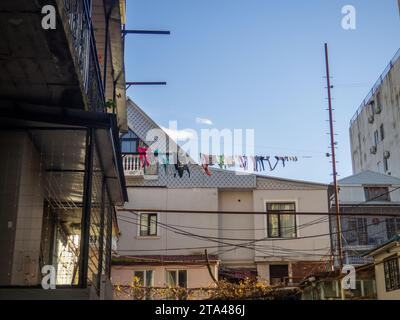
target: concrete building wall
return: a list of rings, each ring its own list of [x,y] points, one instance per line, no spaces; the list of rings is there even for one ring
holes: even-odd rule
[[[219,238],[237,239],[254,239],[254,215],[250,213],[242,215],[234,214],[221,214],[218,227],[220,229]],[[253,212],[253,192],[244,190],[245,191],[219,191],[219,210],[224,211]],[[224,248],[222,244],[218,255],[224,265],[234,264],[237,266],[241,264],[254,265],[254,250],[239,247],[231,248]],[[244,241],[227,240],[227,242],[235,244],[242,244]]]
[[[350,137],[353,169],[353,173],[358,173],[362,171],[369,170],[393,175],[400,178],[400,60],[397,60],[390,71],[384,79],[381,85],[377,88],[370,101],[374,100],[374,105],[376,109],[379,94],[382,110],[380,114],[374,114],[374,120],[372,124],[368,120],[373,114],[371,105],[367,105],[358,115],[357,119],[350,125]],[[375,144],[374,139],[374,133],[376,130],[379,134],[379,141],[377,145],[376,155],[370,152],[370,148]],[[388,163],[388,171],[384,167],[384,154],[387,150],[391,156],[387,159]],[[381,142],[380,129],[383,124],[384,134],[384,138]]]
[[[239,215],[229,214],[159,213],[159,234],[155,237],[138,237],[138,220],[136,215],[127,211],[119,211],[118,216],[121,233],[118,243],[118,255],[181,255],[204,254],[204,247],[209,247],[208,254],[219,254],[221,266],[231,268],[252,268],[257,269],[259,277],[269,281],[269,266],[273,264],[288,264],[289,276],[301,275],[304,270],[312,270],[319,263],[329,260],[330,244],[328,216],[320,215],[296,215],[297,239],[275,239],[259,241],[267,237],[267,222],[266,215],[256,214]],[[198,210],[211,211],[266,212],[266,202],[295,202],[297,212],[328,213],[327,190],[323,187],[305,190],[259,190],[193,189],[143,188],[128,188],[130,202],[124,209],[154,209],[155,214],[160,209],[177,210]],[[213,237],[220,238],[215,242],[164,229],[166,225],[205,237]],[[249,244],[250,248],[232,247],[226,248],[226,244],[241,244],[255,240],[256,250]],[[133,268],[146,268],[144,263],[141,267],[124,267],[125,272],[131,275]],[[173,248],[199,248],[175,251]],[[162,281],[162,276],[156,276],[157,281]]]
[[[295,250],[300,252],[304,249],[312,250],[314,254],[326,254],[330,245],[329,236],[329,227],[327,215],[296,215],[297,233],[297,237],[300,238],[306,236],[314,236],[324,234],[320,237],[304,239],[295,239],[291,240],[279,239],[271,241],[269,240],[258,243],[264,245],[275,253],[273,258],[268,258],[267,254],[256,253],[256,258],[267,258],[279,261],[279,252],[278,248],[283,247]],[[266,211],[266,203],[271,202],[295,202],[297,212],[312,212],[321,213],[328,212],[326,190],[286,190],[282,191],[276,190],[256,190],[254,193],[254,211]],[[256,215],[254,219],[255,239],[261,239],[267,237],[267,225],[266,216],[260,215]],[[313,260],[317,257],[298,254],[296,258],[301,258],[307,260]],[[325,248],[322,250],[316,250],[319,248]]]
[[[193,214],[177,213],[165,213],[159,212],[158,219],[159,217],[158,235],[155,237],[140,237],[138,233],[139,220],[137,215],[131,212],[125,211],[118,212],[119,225],[121,234],[118,241],[118,252],[120,255],[139,254],[166,255],[165,254],[181,255],[204,254],[204,248],[209,247],[214,247],[209,249],[209,253],[218,250],[218,242],[207,240],[206,237],[218,237],[218,215]],[[130,202],[125,205],[125,209],[147,209],[154,210],[156,214],[158,210],[195,210],[214,211],[218,210],[218,193],[217,189],[178,189],[156,188],[129,188],[128,191]],[[188,249],[171,251],[167,248],[190,248]],[[203,238],[196,237],[198,235]]]
[[[255,260],[257,264],[258,274],[261,278],[269,280],[269,266],[275,264],[288,264],[289,273],[289,277],[300,274],[302,270],[293,270],[293,263],[300,261],[313,263],[329,260],[328,256],[330,252],[330,246],[329,225],[327,215],[296,215],[297,233],[297,238],[293,239],[278,239],[258,241],[257,244],[263,246],[265,253],[258,251],[255,252]],[[295,202],[297,212],[327,212],[327,195],[326,190],[255,190],[253,198],[254,202],[254,210],[260,212],[266,211],[266,203],[271,202]],[[260,215],[255,215],[254,219],[255,239],[262,239],[267,237],[267,223],[266,216]]]

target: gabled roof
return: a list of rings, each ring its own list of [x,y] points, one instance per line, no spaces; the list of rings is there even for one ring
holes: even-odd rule
[[[400,185],[400,179],[395,177],[367,170],[351,176],[342,179],[338,181],[339,185]]]
[[[254,174],[253,173],[241,175],[237,175],[235,171],[231,170],[227,170],[211,167],[212,177],[205,176],[204,171],[201,166],[194,160],[188,156],[190,167],[191,177],[185,176],[181,179],[177,179],[173,178],[163,170],[159,170],[158,180],[148,180],[142,181],[138,179],[131,181],[129,186],[163,186],[177,188],[183,188],[200,187],[256,189],[292,190],[296,189],[300,190],[327,189],[328,185],[320,183],[287,179]],[[128,126],[142,141],[146,142],[146,136],[149,130],[156,129],[161,129],[159,125],[144,112],[135,102],[128,98],[127,104],[128,120]],[[183,151],[183,149],[171,139],[170,142],[177,146],[176,150]],[[169,138],[168,134],[165,132],[166,138]]]

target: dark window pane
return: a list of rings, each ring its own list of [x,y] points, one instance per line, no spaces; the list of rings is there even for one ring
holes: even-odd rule
[[[365,187],[364,189],[366,200],[367,201],[390,201],[389,193],[389,189],[386,187]]]
[[[187,286],[187,271],[185,270],[179,270],[178,275],[178,283],[179,287],[186,288]]]
[[[384,261],[384,272],[386,291],[392,291],[400,289],[400,272],[399,267],[398,260],[397,256]]]

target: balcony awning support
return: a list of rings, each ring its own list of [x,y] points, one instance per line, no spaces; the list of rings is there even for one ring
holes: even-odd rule
[[[156,30],[128,30],[124,29],[123,31],[122,29],[122,36],[124,37],[128,34],[134,34],[151,35],[170,35],[171,33],[170,31]]]
[[[167,85],[167,82],[126,82],[126,87],[127,91],[131,86],[152,86],[163,85]]]

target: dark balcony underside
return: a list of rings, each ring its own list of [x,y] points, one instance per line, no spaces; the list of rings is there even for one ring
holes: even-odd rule
[[[61,20],[58,15],[56,30],[44,30],[41,25],[43,16],[41,12],[42,5],[55,4],[54,0],[41,1],[22,0],[0,1],[0,97],[16,101],[20,101],[73,108],[85,108],[80,87],[68,43]]]

